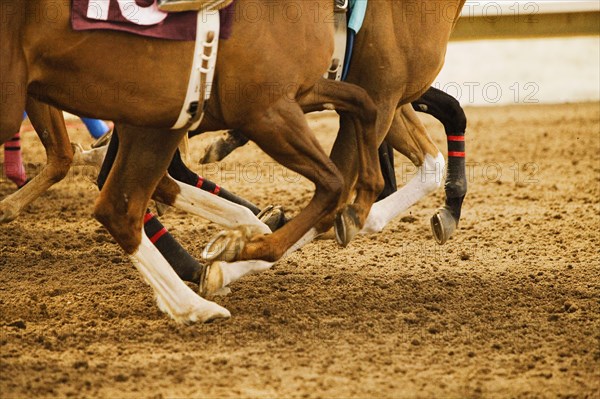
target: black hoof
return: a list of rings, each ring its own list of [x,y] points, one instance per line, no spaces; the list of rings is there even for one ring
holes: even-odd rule
[[[347,206],[337,214],[334,223],[334,227],[337,243],[345,248],[360,231],[359,221],[356,212],[353,207]]]
[[[455,231],[457,226],[457,223],[452,214],[447,208],[439,208],[431,219],[431,226],[433,235],[438,244],[442,245],[445,244]]]
[[[270,228],[271,231],[273,232],[282,227],[288,221],[281,206],[277,206],[269,205],[258,214],[257,217]]]

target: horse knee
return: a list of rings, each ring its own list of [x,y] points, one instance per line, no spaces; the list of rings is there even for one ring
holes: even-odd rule
[[[127,213],[119,212],[113,204],[108,201],[104,200],[102,194],[97,201],[94,208],[94,218],[100,222],[110,233],[120,246],[124,249],[127,254],[133,254],[138,248],[141,241],[141,221]]]

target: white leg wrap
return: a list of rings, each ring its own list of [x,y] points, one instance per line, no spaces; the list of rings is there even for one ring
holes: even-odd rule
[[[262,272],[271,268],[275,263],[257,260],[252,260],[250,261],[241,261],[229,263],[224,262],[220,262],[213,264],[213,267],[220,267],[223,275],[223,288],[247,275]],[[312,241],[318,235],[317,230],[313,228],[310,230],[283,255],[282,259]]]
[[[159,307],[176,321],[182,323],[198,321],[203,322],[217,318],[230,318],[230,312],[226,309],[213,302],[205,300],[192,291],[177,275],[163,256],[142,231],[142,239],[139,247],[135,253],[130,256],[131,260],[147,282],[154,290]]]
[[[218,224],[226,228],[233,229],[242,226],[251,226],[253,233],[268,234],[272,233],[270,228],[256,217],[248,208],[234,203],[198,188],[174,180],[178,185],[181,191],[177,196],[173,206],[177,208],[199,216]]]
[[[430,155],[426,155],[422,166],[418,168],[417,173],[408,183],[396,192],[384,199],[375,203],[372,207],[361,233],[363,234],[380,232],[388,223],[406,210],[420,199],[436,190],[442,185],[445,166],[445,161],[442,154],[438,152],[438,156],[434,158]]]
[[[241,261],[229,263],[220,262],[219,267],[220,265],[223,277],[223,288],[234,282],[247,275],[253,274],[265,271],[271,268],[275,263],[257,260],[251,260],[249,261]]]

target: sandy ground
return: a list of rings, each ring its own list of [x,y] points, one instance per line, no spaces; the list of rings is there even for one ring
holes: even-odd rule
[[[0,227],[0,398],[61,397],[395,397],[576,397],[599,398],[600,390],[600,106],[588,104],[467,108],[470,187],[459,232],[445,247],[436,246],[429,231],[428,218],[443,201],[443,189],[423,200],[379,234],[359,237],[345,250],[326,240],[313,243],[267,272],[235,282],[230,296],[218,300],[234,314],[230,321],[209,325],[178,326],[157,310],[150,290],[105,230],[91,216],[96,191],[91,170],[79,169],[28,208],[18,221]],[[221,165],[195,166],[196,170],[262,206],[272,202],[284,205],[293,214],[309,200],[312,186],[272,162],[254,147],[246,146]],[[218,228],[178,211],[171,211],[161,220],[195,257]],[[32,175],[45,159],[34,133],[24,132],[25,157]],[[311,122],[323,143],[330,144],[337,120],[328,114],[311,117]],[[445,150],[443,128],[431,119],[425,119],[435,140]],[[398,179],[406,181],[414,170],[406,160],[398,158]],[[78,123],[71,127],[73,141],[91,143]],[[13,191],[12,183],[0,182],[0,198]],[[192,141],[197,155],[203,140]]]

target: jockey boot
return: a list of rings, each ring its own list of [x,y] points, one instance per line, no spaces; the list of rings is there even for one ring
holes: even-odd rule
[[[336,12],[341,12],[339,13],[347,12],[349,0],[334,0],[334,5],[335,3],[334,10]]]
[[[161,11],[168,12],[198,11],[202,9],[208,9],[217,10],[225,7],[229,5],[234,0],[158,0],[158,7]]]

